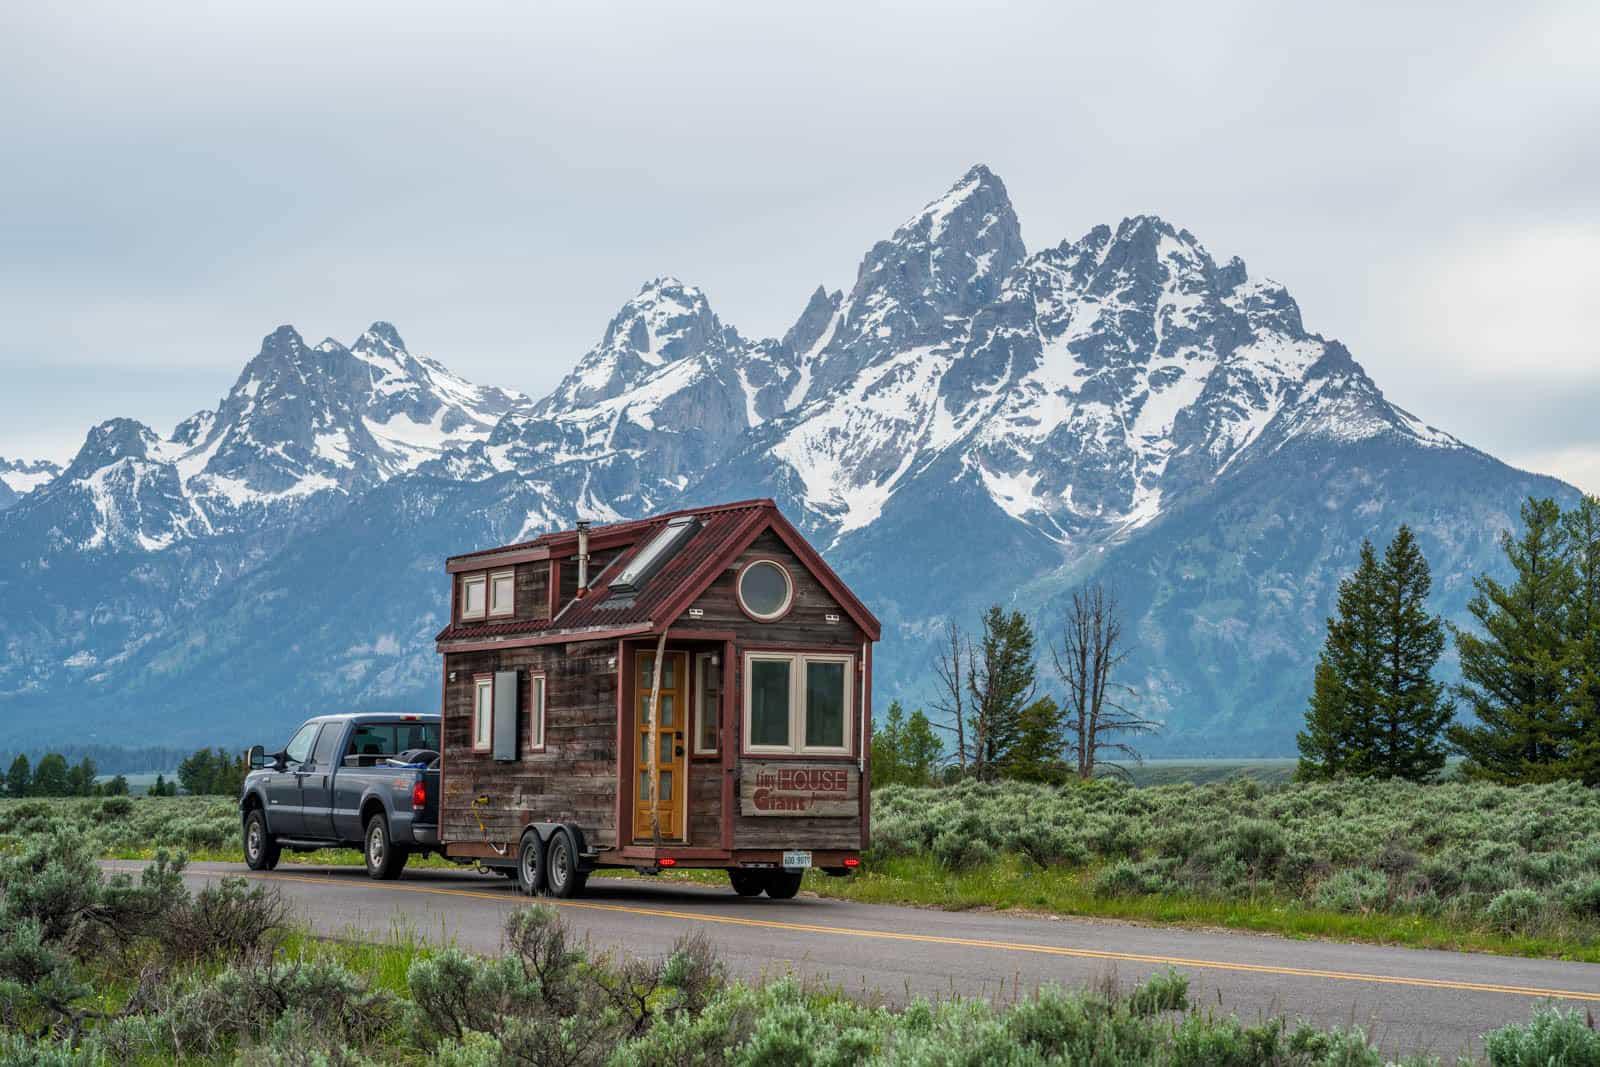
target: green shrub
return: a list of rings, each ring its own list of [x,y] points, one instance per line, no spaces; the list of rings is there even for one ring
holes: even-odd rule
[[[1318,906],[1340,912],[1367,912],[1381,907],[1386,901],[1388,894],[1388,879],[1380,872],[1366,868],[1354,868],[1337,872],[1318,887],[1315,899]]]
[[[1536,891],[1526,888],[1511,888],[1503,891],[1494,897],[1486,909],[1486,917],[1493,926],[1502,932],[1509,933],[1524,931],[1536,921],[1543,908],[1542,897]]]
[[[1513,1024],[1485,1035],[1483,1041],[1485,1053],[1492,1067],[1600,1067],[1600,1036],[1579,1013],[1551,1006],[1537,1008],[1528,1024]]]

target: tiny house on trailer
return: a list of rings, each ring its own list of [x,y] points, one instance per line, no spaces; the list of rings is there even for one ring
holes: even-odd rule
[[[739,894],[793,897],[808,866],[848,875],[868,842],[872,648],[880,624],[768,499],[679,511],[636,521],[575,529],[449,558],[451,621],[436,639],[443,661],[440,832],[450,856],[502,869],[526,892],[575,896],[595,868],[725,868]]]

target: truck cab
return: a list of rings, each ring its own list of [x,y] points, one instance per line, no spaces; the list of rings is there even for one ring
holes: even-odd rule
[[[261,744],[249,750],[250,769],[241,791],[240,808],[245,860],[252,869],[267,870],[276,866],[283,850],[306,851],[334,847],[361,847],[370,873],[375,878],[397,878],[412,853],[439,850],[438,815],[440,723],[439,715],[355,713],[319,716],[304,722],[282,748],[269,753]]]

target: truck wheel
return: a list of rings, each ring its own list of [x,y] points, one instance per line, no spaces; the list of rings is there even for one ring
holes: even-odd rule
[[[766,886],[765,872],[745,869],[734,868],[728,870],[729,879],[733,889],[740,897],[753,897],[758,896],[762,893]]]
[[[382,880],[391,880],[399,877],[409,857],[409,850],[392,842],[387,818],[381,813],[375,815],[368,821],[365,832],[365,858],[367,871],[372,878]]]
[[[517,865],[515,875],[519,891],[525,895],[534,896],[539,895],[545,889],[545,864],[543,844],[536,831],[531,830],[524,834],[519,848]]]
[[[268,830],[264,811],[259,808],[254,808],[246,814],[243,825],[243,844],[245,859],[248,867],[253,870],[267,871],[274,870],[280,861],[281,849]]]
[[[571,898],[581,894],[587,879],[579,872],[576,849],[569,834],[560,829],[552,834],[547,846],[545,863],[547,887],[550,895],[559,898]]]
[[[793,898],[799,890],[801,885],[803,876],[802,872],[772,871],[768,875],[765,887],[765,891],[770,898],[777,900],[785,900]]]

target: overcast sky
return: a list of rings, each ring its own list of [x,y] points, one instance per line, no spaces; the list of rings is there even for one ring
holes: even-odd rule
[[[409,343],[471,378],[540,394],[556,382],[644,280],[667,272],[705,288],[719,316],[751,337],[781,333],[818,283],[848,288],[863,251],[980,160],[1007,182],[1031,250],[1144,211],[1190,229],[1220,259],[1234,254],[1291,289],[1310,329],[1342,339],[1394,401],[1509,462],[1600,488],[1600,4],[1346,5],[1315,12],[1279,2],[1134,5],[825,4],[381,4],[163,5],[74,3],[0,5],[0,455],[69,457],[92,422],[129,414],[162,430],[223,395],[262,337],[280,323],[349,341],[374,319],[392,320]]]

